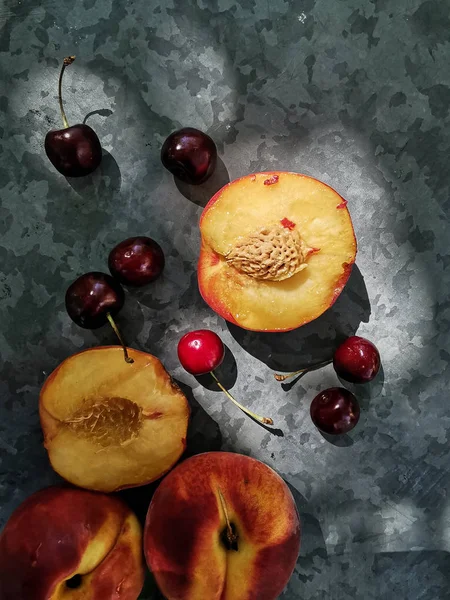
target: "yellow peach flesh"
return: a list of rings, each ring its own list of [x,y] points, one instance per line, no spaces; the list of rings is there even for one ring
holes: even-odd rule
[[[158,478],[172,467],[185,449],[189,410],[186,398],[173,382],[158,359],[148,354],[129,349],[129,354],[134,360],[133,364],[126,364],[120,347],[94,348],[78,354],[63,362],[45,383],[40,396],[40,417],[50,461],[54,469],[67,480],[81,487],[108,492],[127,487],[145,484]]]
[[[205,300],[221,315],[244,328],[255,330],[280,331],[295,328],[320,316],[336,299],[348,278],[356,253],[356,244],[351,219],[344,200],[330,187],[312,178],[294,173],[280,173],[276,184],[264,185],[268,173],[260,173],[234,181],[217,193],[204,210],[200,224],[202,239],[198,271],[200,291]],[[226,262],[225,256],[241,239],[251,235],[260,228],[279,223],[286,219],[293,223],[307,246],[315,250],[307,259],[308,268],[282,281],[262,281],[242,274]]]

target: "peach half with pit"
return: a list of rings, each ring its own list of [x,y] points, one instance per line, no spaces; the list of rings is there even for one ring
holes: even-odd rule
[[[209,452],[192,457],[180,464],[164,478],[153,497],[148,511],[144,533],[144,551],[147,562],[164,596],[169,600],[275,600],[286,586],[297,561],[300,543],[300,523],[294,500],[288,487],[281,477],[265,464],[247,456],[226,452]]]
[[[40,394],[39,409],[45,444],[52,467],[66,480],[80,487],[105,492],[146,484],[158,479],[173,467],[185,450],[190,409],[186,398],[156,357],[133,349],[127,349],[134,362],[130,364],[123,360],[123,352],[120,346],[93,348],[74,355],[63,361],[45,382]]]
[[[124,600],[137,600],[143,586],[145,570],[142,549],[142,531],[137,518],[120,499],[102,494],[66,487],[51,487],[33,494],[15,510],[0,535],[0,599],[5,600],[103,600],[117,598]]]
[[[256,331],[285,331],[297,328],[317,318],[335,302],[349,278],[356,255],[357,245],[347,203],[335,190],[314,178],[295,173],[283,172],[268,172],[249,175],[231,182],[216,193],[206,206],[200,219],[201,245],[198,267],[199,289],[205,301],[221,316],[230,322],[243,328]]]

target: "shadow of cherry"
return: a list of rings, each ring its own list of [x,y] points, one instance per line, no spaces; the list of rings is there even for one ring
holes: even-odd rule
[[[226,167],[220,157],[218,157],[215,170],[211,177],[204,183],[200,185],[192,185],[182,181],[176,177],[174,177],[174,181],[177,188],[184,197],[201,207],[205,207],[208,202],[212,197],[217,192],[225,185],[231,181]]]
[[[238,370],[236,361],[232,353],[229,348],[225,345],[225,354],[223,362],[213,371],[222,385],[228,390],[232,389],[236,382]],[[195,378],[201,386],[211,391],[223,393],[211,375],[209,373],[195,377]]]
[[[355,334],[361,322],[368,322],[371,313],[370,304],[364,279],[358,267],[354,265],[351,276],[343,291],[333,306],[328,309],[325,313],[310,323],[292,331],[284,332],[255,332],[244,330],[237,326],[227,322],[227,326],[232,336],[244,350],[267,365],[271,369],[288,372],[311,366],[331,359],[336,348],[346,337]]]
[[[350,447],[355,443],[353,438],[349,434],[331,435],[321,431],[318,428],[318,431],[323,438],[329,443],[337,447]]]
[[[221,384],[228,390],[232,389],[236,381],[238,373],[236,361],[233,355],[227,346],[225,346],[225,357],[222,363],[214,372]],[[207,374],[195,377],[199,384],[210,391],[223,393],[223,392],[210,374]],[[243,412],[244,416],[250,419],[269,433],[278,437],[284,437],[284,434],[282,430],[263,423],[257,419]],[[239,397],[235,399],[239,402]],[[227,401],[231,402],[228,398]]]
[[[107,117],[113,114],[113,111],[109,109],[98,109],[88,113],[85,117],[82,124],[86,124],[88,119],[94,115],[98,115],[103,117]]]
[[[374,417],[379,418],[388,418],[389,414],[389,403],[392,401],[387,397],[383,396],[383,390],[385,381],[383,364],[381,363],[379,371],[377,375],[371,382],[364,384],[354,384],[347,382],[339,377],[338,378],[342,385],[354,394],[360,405],[360,418],[358,423],[354,430],[349,433],[354,443],[366,442],[366,430],[370,427]]]
[[[87,176],[78,178],[68,177],[66,179],[69,184],[78,195],[91,201],[95,200],[98,205],[101,202],[110,203],[112,196],[120,191],[122,179],[120,169],[114,157],[106,150],[102,147],[102,160],[99,166],[94,172]]]
[[[364,384],[355,384],[347,381],[338,376],[338,378],[342,385],[354,394],[358,399],[362,399],[366,402],[379,397],[382,393],[384,386],[385,378],[383,365],[381,361],[379,371],[373,380]]]
[[[246,415],[246,416],[270,434],[277,437],[284,437],[284,433],[282,429],[267,425],[259,421],[253,417],[249,415]]]
[[[191,409],[191,414],[188,428],[186,448],[181,460],[182,460],[201,453],[221,450],[222,444],[222,435],[218,424],[202,407],[195,398],[190,387],[183,383],[176,380],[176,382],[188,399]]]

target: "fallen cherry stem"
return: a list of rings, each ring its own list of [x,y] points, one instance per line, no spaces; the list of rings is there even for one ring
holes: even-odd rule
[[[129,363],[130,364],[134,363],[134,359],[130,357],[129,357],[127,348],[125,344],[118,328],[113,318],[109,312],[108,312],[106,316],[112,328],[116,335],[119,340],[123,350],[125,362]]]
[[[75,56],[69,56],[64,58],[62,67],[60,73],[58,85],[58,96],[60,109],[63,122],[65,128],[68,128],[69,126],[64,109],[63,105],[62,94],[62,82],[65,68],[73,63],[75,59]]]
[[[273,425],[273,420],[270,418],[260,416],[254,413],[245,407],[234,398],[231,394],[220,382],[212,370],[209,372],[219,387],[233,403],[245,413],[254,419],[263,424],[269,425]]]
[[[277,381],[282,382],[292,377],[299,375],[304,374],[310,371],[318,369],[331,363],[331,359],[326,361],[322,362],[290,373],[284,374],[277,374],[279,373],[274,374],[274,377]]]

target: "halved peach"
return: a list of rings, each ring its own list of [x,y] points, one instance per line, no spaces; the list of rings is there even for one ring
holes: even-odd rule
[[[315,319],[334,303],[348,280],[356,255],[357,245],[347,203],[337,192],[322,182],[302,174],[283,172],[269,172],[249,175],[225,185],[207,204],[200,219],[201,245],[198,269],[199,288],[204,299],[219,315],[242,328],[258,331],[288,331]]]
[[[69,357],[49,376],[41,391],[39,405],[41,424],[50,461],[56,472],[75,485],[93,490],[109,492],[145,484],[158,479],[176,463],[185,449],[189,414],[189,406],[186,398],[156,357],[130,348],[128,353],[135,363],[129,364],[124,361],[122,348],[118,346],[94,348]]]

